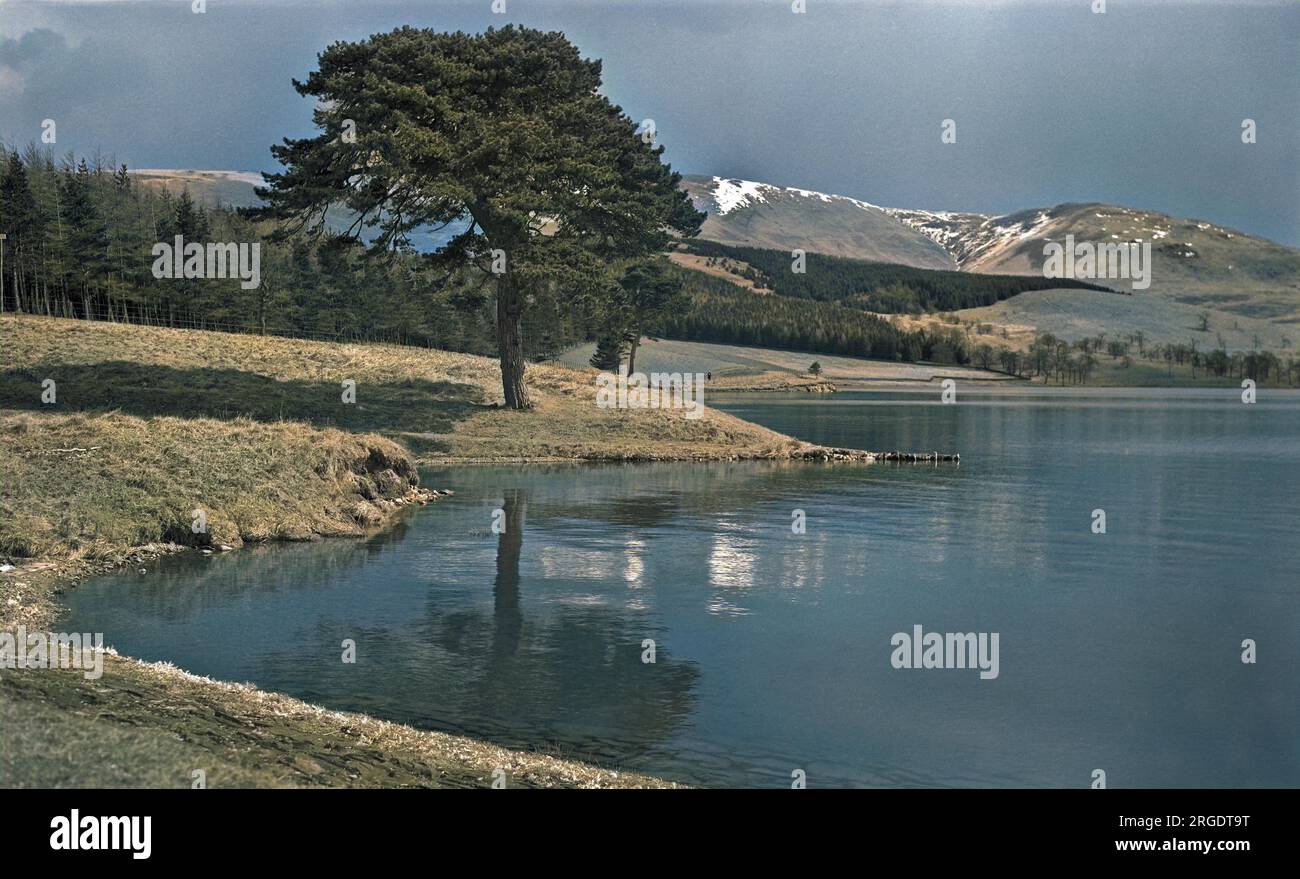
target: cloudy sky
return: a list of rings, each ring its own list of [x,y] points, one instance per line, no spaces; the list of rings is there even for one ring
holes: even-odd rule
[[[189,0],[0,1],[0,141],[20,145],[39,138],[43,118],[57,120],[58,152],[103,150],[131,166],[271,171],[270,143],[310,132],[310,101],[294,93],[289,79],[306,76],[323,46],[403,25],[474,31],[510,22],[564,31],[588,56],[603,58],[607,93],[636,119],[653,118],[673,166],[686,173],[722,174],[849,195],[887,206],[998,212],[1070,201],[1106,201],[1210,220],[1300,246],[1300,2],[1108,0],[1105,15],[1091,12],[1092,0],[901,0],[895,3],[806,0],[807,14],[793,15],[789,0],[506,0],[507,14],[492,14],[490,0],[208,0],[205,14],[193,14]],[[1259,142],[1246,146],[1239,135],[1243,118],[1256,121]],[[948,117],[957,122],[957,144],[941,144],[940,125]]]

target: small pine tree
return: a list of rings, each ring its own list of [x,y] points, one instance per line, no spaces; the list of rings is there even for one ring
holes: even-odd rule
[[[187,243],[200,239],[200,232],[201,218],[186,187],[182,192],[176,204],[175,213],[175,225],[178,234],[182,235]]]
[[[813,363],[809,366],[808,371],[812,376],[820,376],[822,372],[822,367],[819,361],[813,361]]]
[[[610,371],[617,371],[622,361],[624,341],[620,335],[602,337],[598,340],[596,349],[589,361],[592,366],[598,369]]]

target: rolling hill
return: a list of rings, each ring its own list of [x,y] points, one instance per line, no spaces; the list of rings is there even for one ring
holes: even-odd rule
[[[1045,243],[1064,243],[1068,234],[1078,241],[1150,244],[1152,261],[1150,288],[1133,294],[1161,298],[1195,308],[1203,308],[1295,328],[1300,322],[1300,250],[1202,220],[1176,218],[1166,214],[1099,203],[1069,204],[1029,209],[1003,215],[885,208],[847,197],[738,179],[690,177],[683,183],[698,208],[709,213],[700,237],[719,243],[789,251],[798,248],[834,256],[898,263],[918,268],[956,269],[985,274],[1041,275]],[[1131,290],[1128,281],[1101,281],[1118,289]]]
[[[995,274],[1027,274],[1041,272],[1045,242],[1063,243],[1068,234],[1077,241],[1132,242],[1151,245],[1151,287],[1144,293],[1168,297],[1183,304],[1216,309],[1250,317],[1300,324],[1300,251],[1202,220],[1176,218],[1156,212],[1095,203],[1069,204],[999,216],[896,210],[889,211],[897,219],[945,246],[961,270]],[[1127,290],[1128,283],[1113,282],[1116,287]]]
[[[232,171],[154,169],[138,169],[130,172],[134,181],[139,185],[158,190],[165,190],[176,196],[187,190],[195,202],[211,207],[222,205],[238,208],[255,206],[261,203],[253,188],[263,185],[262,175],[254,172]]]
[[[262,174],[256,172],[164,169],[140,169],[129,172],[138,185],[169,192],[176,197],[185,190],[196,203],[212,208],[219,205],[235,208],[255,207],[263,203],[253,189],[264,185]],[[339,233],[352,225],[356,215],[343,206],[331,206],[325,217],[326,227]],[[453,226],[427,238],[415,237],[416,249],[422,251],[435,250],[460,230]],[[362,233],[362,240],[369,242],[375,236],[372,231],[367,230]]]

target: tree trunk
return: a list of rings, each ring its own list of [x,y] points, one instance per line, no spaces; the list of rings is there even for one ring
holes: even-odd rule
[[[510,409],[528,409],[531,405],[524,379],[525,365],[522,336],[523,293],[518,284],[506,274],[501,276],[497,283],[497,338],[505,404]]]
[[[628,375],[632,374],[635,370],[635,358],[640,342],[640,334],[638,331],[631,340],[628,361]]]

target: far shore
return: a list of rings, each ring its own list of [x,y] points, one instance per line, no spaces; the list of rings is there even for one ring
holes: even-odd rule
[[[1168,363],[1132,358],[1120,359],[1098,354],[1095,367],[1084,383],[1039,375],[1028,378],[997,369],[936,363],[875,360],[867,358],[725,344],[644,338],[637,351],[636,370],[644,373],[702,371],[707,376],[706,393],[791,392],[822,393],[937,389],[944,379],[954,379],[959,386],[1035,388],[1047,387],[1078,391],[1096,388],[1240,388],[1241,375],[1209,376],[1203,367],[1194,371],[1189,363]],[[565,352],[556,363],[591,373],[588,360],[595,346],[585,345]],[[1257,383],[1259,387],[1282,389],[1293,387],[1275,374]],[[947,326],[934,315],[924,326]]]

